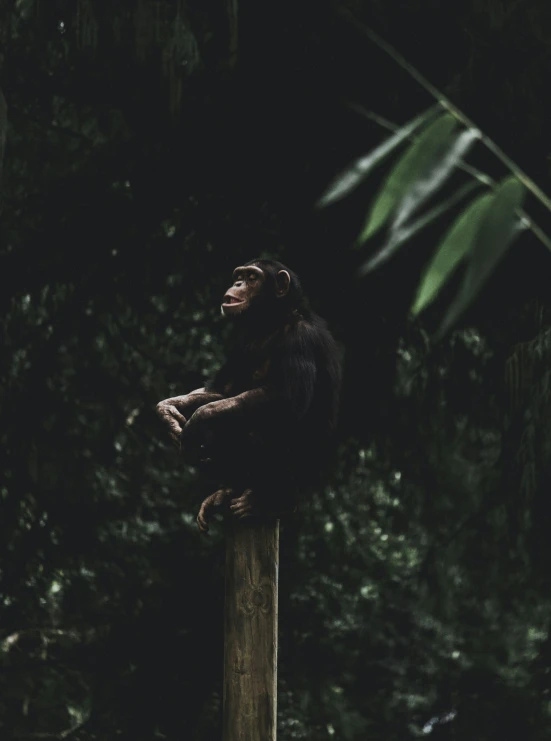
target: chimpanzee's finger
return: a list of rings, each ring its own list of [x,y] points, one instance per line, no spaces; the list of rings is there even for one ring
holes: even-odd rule
[[[170,405],[169,409],[170,413],[175,420],[179,423],[179,425],[183,426],[185,425],[187,421],[184,415],[183,415],[178,411],[176,407]]]
[[[209,528],[207,522],[207,521],[203,515],[204,514],[200,511],[196,519],[198,525],[201,532],[208,532]]]

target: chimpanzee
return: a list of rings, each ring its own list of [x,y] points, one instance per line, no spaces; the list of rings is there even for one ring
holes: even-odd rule
[[[205,386],[186,395],[167,399],[157,405],[157,413],[168,426],[171,436],[188,458],[209,474],[217,490],[203,501],[197,520],[200,530],[208,531],[208,520],[217,508],[228,511],[238,518],[261,515],[280,516],[295,510],[297,492],[313,482],[326,457],[335,427],[341,380],[340,352],[324,321],[310,309],[297,275],[278,261],[256,258],[233,271],[233,283],[224,296],[221,311],[234,325],[226,361],[214,377]]]

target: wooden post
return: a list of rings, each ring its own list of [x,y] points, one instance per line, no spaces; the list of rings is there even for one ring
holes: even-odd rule
[[[276,741],[277,676],[278,565],[279,561],[279,521],[243,524],[229,519],[226,525],[226,548],[224,642],[223,741]]]

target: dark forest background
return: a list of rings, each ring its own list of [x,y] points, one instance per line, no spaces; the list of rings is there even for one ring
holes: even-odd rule
[[[7,101],[9,122],[2,178],[0,241],[0,739],[216,741],[220,738],[223,584],[223,526],[202,538],[194,523],[199,489],[193,471],[178,460],[154,414],[157,401],[199,385],[220,360],[224,331],[218,307],[234,265],[260,255],[280,258],[301,275],[313,305],[329,322],[345,352],[345,387],[336,461],[327,483],[282,530],[280,584],[279,739],[403,741],[412,738],[542,741],[551,737],[551,256],[529,233],[516,243],[459,325],[438,344],[431,339],[448,293],[415,323],[407,311],[432,243],[429,230],[380,270],[361,280],[356,273],[366,254],[352,248],[378,178],[335,206],[319,212],[313,205],[338,170],[388,135],[346,104],[351,101],[399,125],[432,103],[424,91],[366,38],[341,10],[372,26],[491,136],[545,191],[550,192],[551,6],[547,0],[375,0],[338,3],[181,0],[0,0],[0,82]]]

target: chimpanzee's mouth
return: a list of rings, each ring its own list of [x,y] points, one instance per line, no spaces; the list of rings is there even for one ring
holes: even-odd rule
[[[226,295],[223,300],[223,304],[224,306],[231,305],[235,305],[244,303],[244,301],[236,298],[230,295]]]

